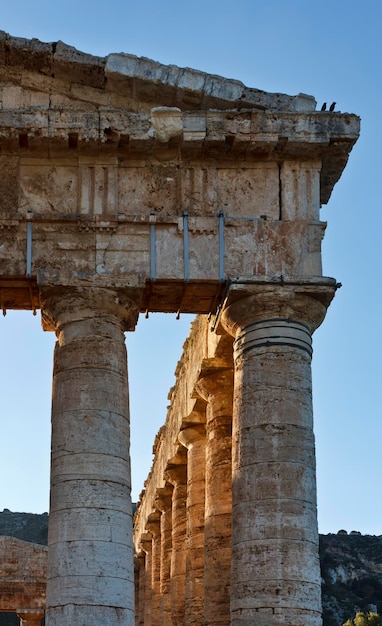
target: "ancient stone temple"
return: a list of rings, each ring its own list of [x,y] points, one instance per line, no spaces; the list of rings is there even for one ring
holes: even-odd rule
[[[337,286],[335,279],[321,276],[321,243],[326,226],[319,218],[320,204],[327,203],[359,133],[359,118],[350,114],[317,111],[314,98],[304,94],[289,96],[247,88],[240,82],[118,53],[100,58],[81,53],[60,42],[47,44],[0,35],[0,305],[4,313],[9,309],[41,309],[43,329],[57,334],[53,378],[51,487],[46,594],[46,626],[219,625],[320,626],[321,616],[311,384],[312,333],[322,322]],[[130,486],[128,379],[124,332],[134,330],[139,313],[153,312],[198,313],[179,364],[167,419],[156,440],[154,463],[139,504],[133,532]]]

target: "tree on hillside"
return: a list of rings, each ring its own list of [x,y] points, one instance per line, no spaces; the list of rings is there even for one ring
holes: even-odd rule
[[[342,626],[382,626],[382,618],[379,614],[372,612],[365,613],[361,612],[357,612],[354,619],[348,619]]]

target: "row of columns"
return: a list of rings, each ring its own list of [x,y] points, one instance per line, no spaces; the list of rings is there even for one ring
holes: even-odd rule
[[[147,533],[142,534],[140,545],[142,552],[137,555],[136,579],[139,589],[137,594],[136,625],[160,624],[166,626],[185,624],[189,626],[199,626],[203,624],[229,624],[229,597],[231,554],[231,444],[233,375],[232,366],[220,367],[216,371],[209,365],[209,371],[199,379],[196,390],[204,401],[199,403],[204,408],[203,412],[194,411],[183,423],[178,438],[183,447],[179,447],[177,454],[168,461],[164,474],[167,486],[158,489],[154,504],[156,509],[149,517],[146,524]],[[145,610],[140,606],[143,599]],[[144,594],[141,588],[142,584],[146,590]]]
[[[162,541],[161,554],[168,554],[171,542],[171,567],[164,570],[156,566],[161,573],[159,584],[154,585],[153,574],[140,579],[140,584],[151,587],[151,605],[155,610],[144,615],[138,610],[136,626],[174,626],[257,625],[317,626],[321,624],[321,594],[316,503],[315,451],[313,429],[311,371],[312,333],[322,321],[333,293],[332,288],[268,289],[254,288],[245,298],[235,294],[222,313],[221,324],[234,338],[234,371],[218,359],[204,360],[194,391],[206,402],[204,416],[192,414],[182,422],[178,440],[183,446],[168,463],[164,476],[168,493],[173,492],[165,508],[156,508],[159,519],[156,532],[147,523],[146,527],[151,533],[151,551],[156,541]],[[161,534],[163,514],[171,518],[172,527],[167,522],[165,534]],[[148,567],[148,550],[140,543],[146,555],[146,574]]]
[[[138,314],[138,305],[123,290],[46,288],[40,293],[45,328],[56,332],[52,410],[51,505],[49,523],[46,626],[96,624],[153,626],[159,624],[176,626],[205,624],[319,626],[321,619],[311,388],[311,334],[321,322],[333,293],[333,286],[258,286],[230,291],[221,315],[221,332],[228,332],[234,339],[234,376],[229,363],[204,363],[195,390],[205,405],[205,414],[187,416],[181,427],[178,452],[169,460],[142,538],[134,585],[130,483],[128,383],[124,331],[134,329]]]

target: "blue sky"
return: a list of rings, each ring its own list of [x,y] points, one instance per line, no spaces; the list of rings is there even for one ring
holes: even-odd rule
[[[302,92],[314,95],[319,103],[336,101],[339,111],[356,113],[362,117],[361,136],[328,205],[322,208],[321,219],[328,222],[323,248],[324,275],[333,276],[344,285],[337,294],[324,323],[314,336],[313,379],[317,451],[319,526],[321,532],[335,532],[341,528],[382,535],[382,500],[380,492],[382,432],[381,369],[381,297],[379,257],[382,227],[380,183],[381,177],[382,27],[382,5],[374,0],[323,0],[318,3],[307,0],[255,0],[178,2],[167,0],[109,0],[105,2],[81,0],[60,3],[20,1],[2,3],[0,28],[12,35],[49,41],[61,40],[85,52],[103,56],[111,52],[126,52],[181,66],[187,66],[241,80],[249,86],[291,94]],[[0,442],[0,509],[37,512],[48,511],[49,483],[50,397],[54,335],[42,332],[38,314],[9,312],[0,322],[1,437]],[[155,316],[140,320],[136,333],[127,335],[131,397],[133,483],[133,498],[139,494],[151,463],[153,437],[166,416],[167,394],[174,381],[173,374],[190,323],[186,315],[176,322],[175,316]]]

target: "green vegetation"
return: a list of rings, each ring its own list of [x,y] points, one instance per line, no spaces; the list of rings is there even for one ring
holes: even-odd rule
[[[382,618],[379,614],[371,612],[364,613],[362,612],[357,612],[354,619],[348,619],[342,626],[382,626]]]

